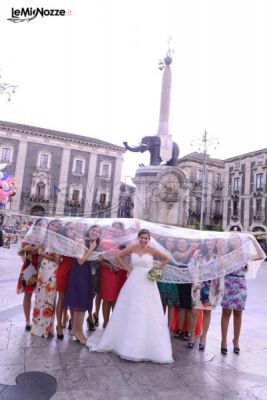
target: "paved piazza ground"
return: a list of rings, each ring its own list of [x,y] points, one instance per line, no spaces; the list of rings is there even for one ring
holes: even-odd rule
[[[176,339],[172,340],[175,363],[168,365],[159,365],[151,363],[136,363],[124,361],[111,354],[89,353],[88,349],[73,341],[66,331],[64,341],[33,337],[24,330],[24,321],[21,304],[23,296],[17,296],[15,292],[16,281],[20,267],[20,260],[16,255],[16,246],[9,250],[0,248],[0,399],[7,399],[5,385],[14,385],[16,376],[22,372],[35,371],[47,372],[57,379],[57,392],[51,399],[58,400],[68,399],[73,400],[93,399],[148,400],[157,399],[164,400],[214,400],[229,399],[238,400],[267,399],[267,262],[262,263],[256,280],[248,281],[248,295],[247,308],[244,315],[241,343],[241,352],[239,356],[233,354],[231,345],[232,333],[232,324],[229,336],[228,353],[227,357],[220,355],[220,307],[212,313],[212,321],[208,336],[206,351],[201,353],[196,349],[190,350],[185,347],[185,343]]]

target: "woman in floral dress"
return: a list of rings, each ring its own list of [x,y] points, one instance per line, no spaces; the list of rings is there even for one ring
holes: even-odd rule
[[[34,335],[47,337],[54,334],[53,326],[55,313],[56,293],[56,271],[60,260],[60,256],[55,254],[43,251],[39,251],[39,253],[42,257],[37,282],[36,294],[33,312],[32,327],[31,333]]]
[[[17,294],[24,293],[23,306],[26,323],[25,328],[29,332],[31,329],[31,320],[30,316],[31,312],[31,303],[32,295],[36,287],[39,267],[39,261],[38,250],[42,244],[34,245],[29,243],[23,242],[20,249],[18,254],[23,258],[23,264],[20,273],[18,281],[16,290]],[[45,219],[41,218],[35,221],[35,226],[41,230],[45,230],[47,226],[47,223]]]
[[[31,329],[31,320],[30,316],[31,310],[31,303],[32,295],[35,289],[37,282],[39,264],[38,261],[38,250],[39,246],[36,246],[23,242],[19,253],[23,258],[24,260],[19,277],[16,290],[17,294],[24,293],[23,304],[23,308],[26,322],[25,329],[30,332]]]
[[[32,328],[31,332],[33,335],[47,337],[54,334],[54,318],[55,314],[56,292],[56,271],[61,258],[58,254],[46,252],[42,246],[38,251],[38,252],[41,257],[40,267],[37,282],[35,302],[33,312]],[[56,231],[55,221],[51,221],[48,226],[48,230]]]
[[[203,330],[199,344],[199,351],[205,351],[207,333],[210,325],[211,317],[211,312],[220,302],[223,296],[224,284],[224,278],[219,278],[211,280],[192,284],[192,301],[194,309],[203,310]],[[200,249],[196,251],[189,263],[190,264],[194,260],[201,263],[206,263],[211,269],[215,267],[218,258],[222,253],[223,242],[219,239],[209,239],[203,244]],[[190,333],[190,340],[188,343],[188,348],[192,349],[195,343],[194,336],[195,327],[192,327],[192,331]]]
[[[235,251],[238,257],[240,268],[234,272],[225,276],[225,290],[221,305],[222,305],[221,328],[222,337],[221,346],[221,352],[223,355],[227,355],[227,335],[230,318],[233,310],[234,337],[233,341],[234,351],[235,354],[239,354],[240,350],[239,346],[239,342],[242,320],[242,314],[245,307],[247,295],[247,289],[245,273],[246,273],[246,262],[241,250],[241,240],[237,235],[233,235],[229,240],[229,251]]]

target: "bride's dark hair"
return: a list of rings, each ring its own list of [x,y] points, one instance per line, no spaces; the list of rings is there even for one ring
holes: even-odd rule
[[[141,235],[146,234],[149,238],[150,240],[150,231],[147,229],[141,229],[138,233],[138,239]]]

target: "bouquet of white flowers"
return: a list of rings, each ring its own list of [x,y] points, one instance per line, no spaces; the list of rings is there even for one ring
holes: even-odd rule
[[[153,268],[149,270],[148,275],[148,279],[154,281],[160,281],[162,278],[162,271],[160,269],[156,268]]]

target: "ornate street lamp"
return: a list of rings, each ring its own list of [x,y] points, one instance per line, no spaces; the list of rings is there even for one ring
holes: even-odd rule
[[[218,138],[209,138],[208,140],[206,129],[205,131],[202,138],[200,139],[193,140],[190,144],[193,145],[193,142],[197,141],[199,145],[199,150],[202,151],[203,157],[203,176],[202,180],[201,201],[200,218],[200,222],[199,229],[202,230],[203,228],[204,206],[205,195],[206,185],[206,167],[208,154],[207,152],[210,145],[215,145],[213,149],[216,149],[216,147],[219,143]]]

